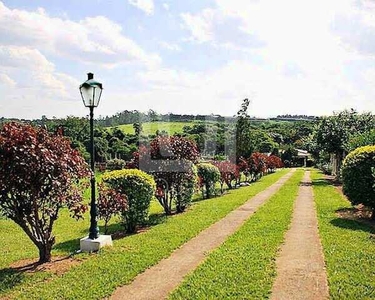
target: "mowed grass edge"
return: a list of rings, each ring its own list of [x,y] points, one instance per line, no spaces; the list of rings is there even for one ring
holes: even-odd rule
[[[268,297],[276,274],[275,260],[280,246],[284,240],[284,236],[290,225],[294,202],[297,196],[300,182],[303,175],[303,170],[297,170],[294,174],[277,193],[270,198],[254,215],[250,217],[236,233],[227,239],[225,243],[211,253],[205,262],[198,267],[194,272],[187,276],[183,283],[170,295],[169,299],[263,299]]]
[[[223,196],[195,203],[186,213],[167,218],[164,223],[156,225],[149,230],[141,234],[134,235],[114,241],[114,248],[103,249],[99,255],[93,256],[74,267],[69,271],[60,276],[51,275],[48,281],[44,281],[42,275],[38,282],[26,280],[24,284],[20,283],[6,296],[10,298],[23,299],[101,299],[111,294],[117,287],[128,283],[138,274],[168,256],[177,248],[192,238],[258,193],[274,183],[290,170],[282,170],[276,173],[266,176],[256,183],[250,186],[235,190]]]
[[[375,299],[375,240],[374,236],[375,230],[368,225],[355,220],[345,219],[338,216],[337,211],[341,209],[347,209],[352,207],[345,197],[324,179],[323,174],[315,170],[312,173],[313,185],[318,217],[320,235],[323,247],[327,271],[330,294],[331,299]]]

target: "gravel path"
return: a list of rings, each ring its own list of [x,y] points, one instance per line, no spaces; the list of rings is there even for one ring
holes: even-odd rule
[[[208,253],[219,246],[231,235],[242,226],[245,221],[274,194],[278,191],[281,187],[291,176],[295,170],[293,170],[285,175],[275,183],[263,191],[254,196],[244,204],[230,213],[222,219],[203,231],[197,236],[186,243],[181,247],[173,252],[170,257],[164,259],[154,266],[137,276],[133,282],[127,285],[118,288],[111,297],[110,299],[152,300],[155,299],[165,299],[171,291],[175,289],[182,281],[185,275],[196,269],[197,266],[204,261]]]
[[[273,286],[271,299],[275,300],[286,299],[290,300],[297,299],[312,300],[329,299],[329,294],[323,254],[318,231],[318,226],[314,200],[309,171],[306,171],[304,176],[295,205],[291,226],[286,235],[284,244],[276,261],[277,269],[277,277]]]

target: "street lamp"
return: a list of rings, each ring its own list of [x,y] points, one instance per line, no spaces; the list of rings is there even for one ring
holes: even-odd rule
[[[90,215],[90,223],[89,236],[81,239],[80,242],[80,249],[84,252],[91,252],[96,251],[105,246],[112,246],[112,239],[110,235],[99,235],[98,221],[97,223],[98,214],[96,202],[95,170],[94,143],[94,108],[98,106],[101,96],[103,88],[101,83],[95,81],[93,73],[88,73],[88,78],[79,88],[84,105],[90,109],[90,143],[91,147],[90,156],[90,160],[92,173],[90,181],[91,183],[91,192]]]
[[[102,84],[94,80],[94,73],[88,73],[88,79],[79,87],[81,95],[84,105],[90,109],[90,144],[91,148],[90,155],[90,160],[92,173],[90,183],[91,181],[91,193],[90,216],[90,220],[89,239],[93,240],[99,238],[99,230],[97,222],[98,212],[97,213],[96,196],[95,171],[94,143],[94,108],[98,106],[103,89]]]

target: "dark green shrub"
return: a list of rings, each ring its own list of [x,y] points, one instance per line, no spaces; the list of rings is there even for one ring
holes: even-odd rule
[[[177,213],[184,212],[187,207],[191,204],[195,189],[197,185],[197,168],[192,163],[189,171],[184,173],[179,173],[181,174],[179,175],[183,177],[180,181],[180,185],[176,185],[176,197],[175,201],[176,205],[176,209]]]
[[[184,212],[186,208],[190,205],[197,183],[197,170],[193,163],[184,160],[183,168],[181,164],[181,172],[156,172],[152,173],[155,179],[157,187],[156,198],[163,207],[166,214],[169,215],[172,213],[172,203],[175,202],[177,214],[178,213]],[[161,167],[164,168],[168,165],[168,161],[161,161]]]
[[[364,146],[366,147],[361,147],[349,153],[345,159],[342,168],[343,190],[353,205],[362,204],[373,209],[372,218],[375,219],[375,194],[374,181],[372,171],[375,166],[375,146]]]
[[[125,166],[126,162],[124,160],[120,159],[111,159],[113,160],[109,160],[107,163],[106,169],[110,171],[117,170],[121,170],[125,168]]]
[[[128,206],[126,210],[122,212],[124,220],[124,224],[128,233],[132,233],[136,231],[137,226],[143,223],[147,219],[150,202],[155,192],[155,182],[152,176],[142,171],[135,169],[126,169],[122,170],[117,170],[105,173],[102,178],[103,182],[107,183],[111,188],[127,196]]]
[[[220,172],[218,168],[212,164],[208,163],[200,163],[198,164],[197,165],[197,169],[201,188],[205,187],[204,188],[205,192],[205,198],[209,198],[213,195],[215,194],[215,185],[220,179]]]

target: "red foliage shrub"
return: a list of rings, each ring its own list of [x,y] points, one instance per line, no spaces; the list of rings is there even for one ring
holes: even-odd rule
[[[128,204],[126,196],[119,192],[113,189],[109,188],[103,184],[99,184],[99,194],[97,207],[98,209],[98,215],[99,219],[101,219],[105,221],[104,228],[104,233],[107,234],[108,228],[108,224],[111,218],[116,215],[119,215],[128,208]]]
[[[249,165],[250,171],[253,175],[256,179],[257,178],[263,175],[267,170],[267,166],[268,156],[265,154],[258,152],[253,152],[249,159]]]
[[[2,213],[19,225],[39,250],[39,258],[40,262],[50,261],[52,247],[55,242],[55,237],[52,233],[54,223],[58,217],[59,210],[63,207],[67,207],[75,218],[80,218],[87,208],[82,201],[82,191],[79,181],[90,173],[86,163],[77,150],[72,149],[69,140],[61,136],[51,136],[46,130],[28,125],[13,122],[4,125],[0,133],[0,205]]]
[[[246,179],[246,181],[250,181],[251,173],[251,171],[249,163],[244,157],[240,157],[238,160],[238,164],[237,164],[239,171],[243,173],[245,175]]]
[[[239,169],[237,165],[228,161],[212,161],[211,163],[217,167],[219,169],[221,177],[220,176],[221,192],[223,192],[223,186],[224,182],[227,185],[229,189],[233,189],[233,181],[235,181],[239,179],[240,175]]]
[[[154,176],[157,187],[156,197],[165,210],[166,214],[172,214],[172,201],[176,203],[177,212],[182,212],[190,204],[197,178],[196,174],[196,170],[192,164],[197,162],[199,156],[199,152],[195,142],[181,137],[173,136],[160,136],[151,141],[149,145],[141,145],[138,151],[133,154],[133,160],[126,166],[144,170]]]
[[[176,160],[180,159],[182,160],[186,160],[196,163],[199,157],[199,151],[195,142],[182,137],[174,136],[170,137],[166,136],[160,136],[151,141],[150,145],[151,149],[151,159],[159,159]]]
[[[267,168],[272,172],[273,172],[278,168],[284,167],[283,166],[283,164],[281,158],[277,157],[279,156],[272,155],[267,158]]]

